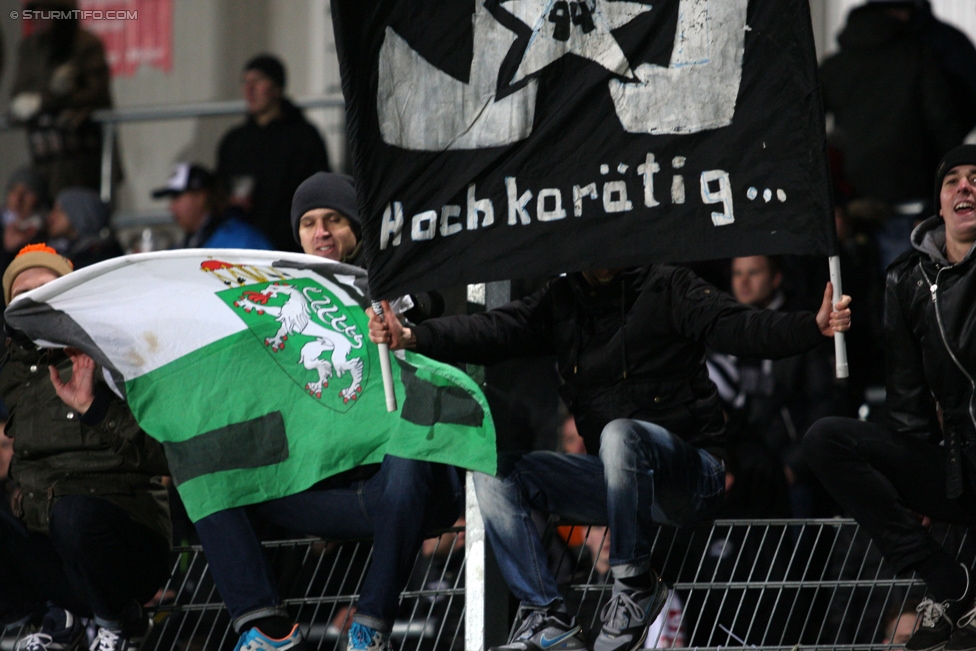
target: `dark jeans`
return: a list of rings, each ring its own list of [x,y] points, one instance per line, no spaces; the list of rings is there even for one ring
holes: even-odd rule
[[[34,612],[48,601],[81,616],[94,616],[99,624],[118,624],[133,605],[146,603],[164,583],[169,572],[169,542],[146,527],[131,520],[121,508],[101,498],[84,495],[60,497],[51,509],[49,535],[29,531],[22,521],[0,510],[0,619],[7,624]]]
[[[807,461],[833,498],[867,531],[886,559],[899,573],[939,552],[942,547],[921,524],[916,514],[921,514],[940,522],[969,525],[976,522],[976,492],[972,486],[973,468],[967,468],[967,484],[963,495],[957,499],[946,498],[946,459],[943,447],[874,423],[834,417],[817,420],[803,439],[803,448]]]
[[[455,468],[444,465],[386,456],[378,472],[367,480],[354,482],[348,487],[311,490],[249,507],[224,510],[200,519],[195,525],[217,587],[239,632],[255,617],[275,611],[281,603],[275,582],[250,518],[255,517],[291,530],[332,539],[373,538],[372,560],[361,587],[356,619],[387,632],[396,616],[399,594],[406,584],[426,531],[452,526],[463,508],[462,488]]]

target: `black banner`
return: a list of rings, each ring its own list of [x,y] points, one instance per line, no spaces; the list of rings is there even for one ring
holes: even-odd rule
[[[673,262],[762,253],[833,253],[835,248],[828,183],[825,136],[809,7],[806,0],[657,0],[651,4],[613,0],[331,0],[372,293],[379,298],[457,284],[667,261]]]

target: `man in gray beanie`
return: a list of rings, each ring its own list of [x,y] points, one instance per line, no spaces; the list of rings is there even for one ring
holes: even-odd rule
[[[317,172],[299,185],[292,200],[291,221],[294,238],[305,253],[363,267],[360,241],[361,221],[359,217],[356,192],[352,178],[343,174]]]
[[[910,236],[913,249],[896,259],[887,269],[884,323],[886,359],[886,404],[890,422],[885,425],[842,418],[828,418],[816,422],[803,439],[805,457],[828,491],[868,532],[887,560],[900,572],[916,572],[928,587],[928,596],[920,605],[920,626],[904,648],[911,650],[976,650],[976,576],[935,540],[917,513],[941,522],[970,525],[976,522],[976,421],[971,406],[976,399],[976,340],[973,336],[976,308],[976,145],[962,145],[951,150],[936,168],[935,195],[938,213],[919,224]]]
[[[399,604],[399,594],[405,587],[426,532],[452,525],[460,514],[463,503],[460,475],[454,467],[386,455],[381,463],[356,468],[324,481],[305,492],[261,504],[215,512],[194,523],[209,562],[211,574],[231,617],[234,629],[240,636],[236,651],[300,651],[305,645],[299,625],[291,619],[280,598],[251,521],[256,518],[326,538],[373,538],[373,559],[363,581],[347,644],[348,651],[390,651],[390,635]],[[291,221],[294,238],[307,254],[350,264],[360,264],[360,223],[354,184],[349,176],[317,172],[299,185],[292,202]]]

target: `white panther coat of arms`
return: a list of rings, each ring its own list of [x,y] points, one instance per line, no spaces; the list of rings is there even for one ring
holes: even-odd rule
[[[290,336],[302,335],[311,338],[302,345],[298,362],[306,369],[316,373],[316,378],[305,385],[305,389],[312,397],[319,398],[332,380],[349,375],[352,382],[337,392],[345,403],[355,400],[362,391],[363,373],[363,360],[352,355],[353,351],[363,347],[363,335],[357,332],[354,325],[347,324],[345,316],[321,288],[312,286],[299,288],[286,283],[275,282],[259,290],[245,290],[232,305],[249,313],[255,310],[258,315],[268,314],[278,322],[278,330],[263,342],[274,354],[283,351]],[[319,293],[323,298],[313,299],[314,293]],[[284,297],[284,302],[278,304],[278,297]]]

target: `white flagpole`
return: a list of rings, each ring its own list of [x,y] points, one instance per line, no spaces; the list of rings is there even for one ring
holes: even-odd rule
[[[381,369],[386,401],[387,411],[392,412],[397,411],[397,402],[395,394],[389,352],[389,346],[384,343],[378,345]],[[381,321],[384,319],[384,312],[380,301],[372,301],[372,308]]]
[[[835,372],[837,378],[847,378],[849,374],[846,345],[846,341],[844,333],[834,333],[834,340],[836,364]],[[835,255],[828,258],[829,268],[829,274],[833,289],[833,303],[838,302],[842,297],[841,273],[839,256]]]

